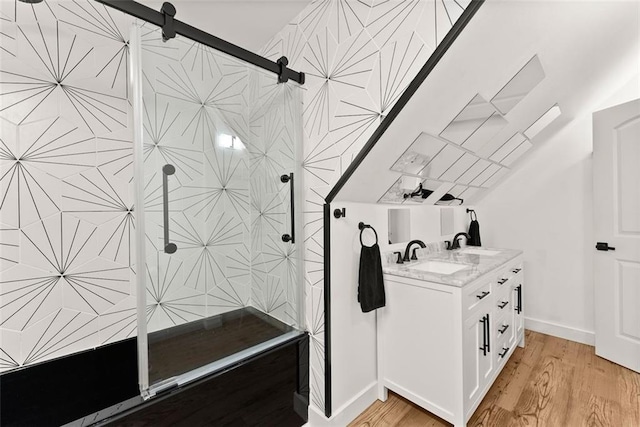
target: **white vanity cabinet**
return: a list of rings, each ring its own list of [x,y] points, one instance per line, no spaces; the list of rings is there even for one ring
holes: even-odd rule
[[[465,426],[517,345],[524,346],[524,325],[522,307],[523,268],[521,254],[462,287],[385,273],[386,306],[378,311],[378,376],[379,398],[385,401],[388,388],[458,427]]]

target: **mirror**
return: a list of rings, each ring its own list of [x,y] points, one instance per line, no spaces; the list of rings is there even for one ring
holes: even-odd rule
[[[455,229],[454,228],[454,209],[450,208],[442,208],[440,211],[441,235],[442,236],[446,236],[454,233]]]
[[[504,115],[510,111],[544,79],[545,75],[541,62],[536,55],[528,61],[494,97],[491,101],[498,111]]]
[[[418,204],[424,203],[425,199],[418,197],[413,198],[404,196],[417,190],[418,187],[421,183],[423,188],[433,190],[438,189],[443,183],[438,181],[427,179],[418,179],[415,183],[415,187],[409,188],[405,185],[410,181],[408,176],[400,176],[378,201],[378,203],[386,203],[401,204],[403,203]]]
[[[410,209],[388,209],[388,240],[390,244],[406,242],[411,240],[410,225]]]
[[[417,204],[458,205],[464,203],[460,194],[468,192],[471,189],[465,185],[456,185],[450,182],[445,182],[428,179],[423,179],[417,178],[415,182],[415,186],[408,187],[402,183],[407,182],[416,177],[402,176],[396,180],[393,184],[378,201],[378,203],[399,204],[408,204],[413,205]]]
[[[495,112],[485,121],[482,124],[470,137],[466,139],[462,145],[466,149],[478,153],[492,138],[508,124],[507,120],[499,113]]]
[[[440,134],[441,137],[451,142],[461,145],[496,112],[495,108],[488,102],[478,94],[471,100]]]
[[[491,155],[490,159],[504,165],[509,166],[523,154],[533,146],[526,137],[520,133],[517,133],[508,140]]]
[[[447,146],[446,142],[438,138],[423,132],[415,140],[403,154],[397,160],[390,169],[391,170],[414,175],[424,175],[425,169],[440,152]]]

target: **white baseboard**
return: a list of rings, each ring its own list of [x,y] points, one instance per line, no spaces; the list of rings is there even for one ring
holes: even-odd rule
[[[347,425],[352,421],[373,403],[377,400],[377,382],[373,382],[370,386],[366,387],[363,391],[341,407],[334,410],[331,418],[326,418],[323,412],[312,405],[309,406],[309,414],[308,427],[343,427]]]
[[[588,331],[538,319],[525,317],[525,328],[537,332],[558,337],[569,340],[593,346],[595,345],[595,333],[592,331]]]

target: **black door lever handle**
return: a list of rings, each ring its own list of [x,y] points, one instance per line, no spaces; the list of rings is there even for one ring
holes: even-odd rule
[[[596,247],[597,250],[602,251],[608,251],[610,250],[615,251],[615,247],[610,247],[607,242],[597,242]]]

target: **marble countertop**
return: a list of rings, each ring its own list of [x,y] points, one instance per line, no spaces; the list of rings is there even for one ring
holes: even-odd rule
[[[400,264],[391,263],[383,266],[383,272],[387,274],[411,278],[460,287],[470,283],[481,276],[503,265],[523,253],[521,250],[490,248],[478,248],[493,251],[499,251],[499,253],[494,255],[481,255],[469,253],[465,253],[465,249],[477,249],[470,247],[466,248],[452,251],[446,250],[429,254],[422,256],[418,255],[419,260],[408,263]],[[427,261],[434,261],[465,265],[465,268],[450,274],[440,274],[421,270],[414,268]]]

